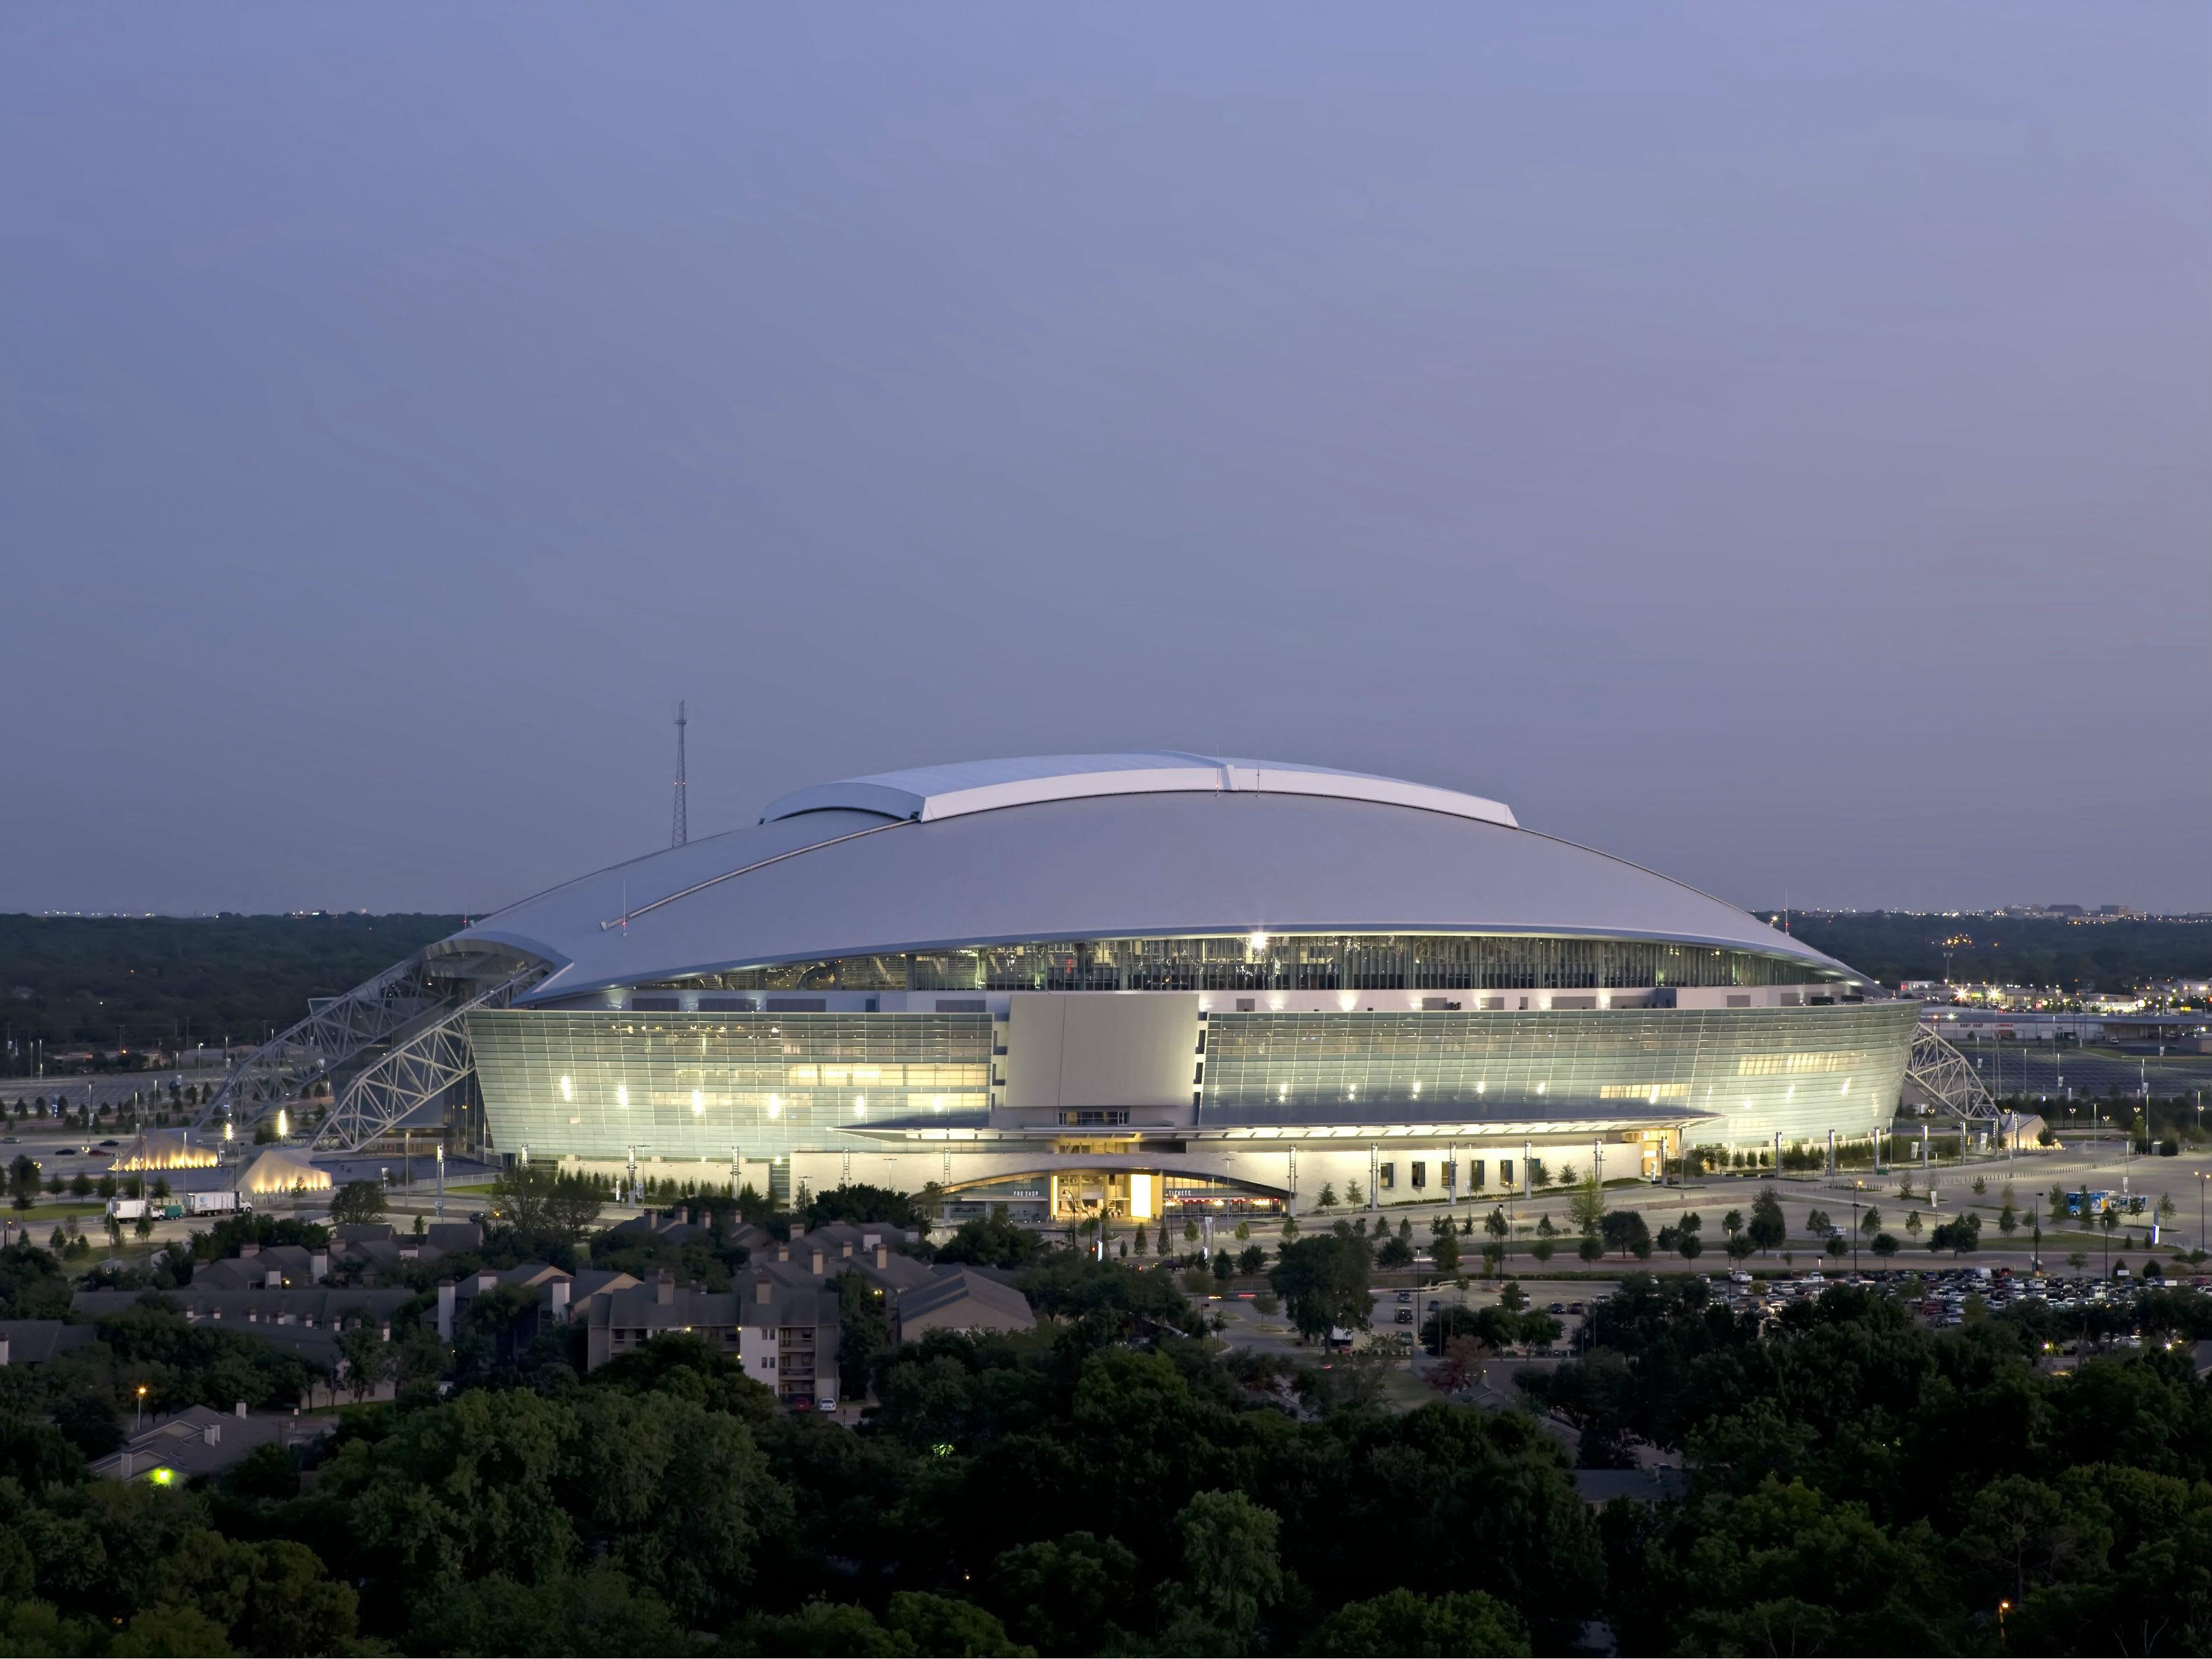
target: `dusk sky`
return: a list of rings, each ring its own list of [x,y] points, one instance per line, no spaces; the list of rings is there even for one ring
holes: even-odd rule
[[[666,842],[676,700],[690,699],[693,837],[751,822],[773,795],[849,774],[988,755],[1166,747],[1313,762],[1448,784],[1510,802],[1524,823],[1643,862],[1741,903],[1943,908],[2039,900],[2212,909],[2212,6],[1851,3],[1822,6],[15,6],[0,27],[0,665],[9,714],[0,794],[0,909],[483,909]]]

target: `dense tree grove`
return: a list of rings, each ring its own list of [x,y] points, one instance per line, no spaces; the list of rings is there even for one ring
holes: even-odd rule
[[[76,1042],[113,1047],[119,1035],[134,1049],[181,1042],[258,1041],[268,1029],[282,1029],[302,1017],[310,998],[339,994],[462,925],[462,917],[421,915],[224,915],[213,918],[0,915],[0,984],[13,994],[8,1017],[15,1036],[62,1047]]]
[[[185,1324],[158,1289],[40,1369],[0,1368],[0,1653],[1406,1654],[1572,1652],[1609,1637],[1626,1653],[2196,1653],[2212,1634],[2212,1395],[2194,1373],[2188,1343],[2212,1333],[2212,1299],[2178,1290],[2058,1315],[2035,1301],[1936,1334],[1887,1298],[1840,1286],[1765,1321],[1714,1302],[1703,1278],[1637,1273],[1593,1310],[1587,1346],[1550,1374],[1526,1376],[1524,1412],[1394,1395],[1388,1355],[1310,1351],[1297,1362],[1223,1349],[1169,1271],[1010,1243],[1000,1223],[964,1231],[969,1261],[1021,1255],[1020,1282],[1043,1319],[1034,1334],[892,1343],[882,1304],[856,1277],[845,1281],[847,1395],[875,1402],[859,1428],[781,1411],[733,1359],[679,1334],[585,1376],[571,1330],[522,1320],[522,1292],[478,1296],[448,1350],[436,1340],[428,1286],[380,1334],[346,1333],[398,1387],[396,1401],[344,1410],[337,1432],[304,1453],[265,1446],[211,1483],[162,1487],[90,1478],[86,1463],[118,1445],[142,1386],[151,1407],[283,1406],[309,1380],[304,1361],[237,1331]],[[536,1176],[500,1194],[505,1221],[483,1255],[495,1266],[532,1244],[728,1281],[744,1261],[722,1215],[683,1244],[572,1232],[590,1199]],[[1321,1334],[1361,1322],[1370,1244],[1348,1227],[1288,1242],[1273,1278],[1289,1313]],[[1502,1350],[1556,1344],[1561,1327],[1510,1282],[1498,1307],[1438,1309],[1417,1331],[1447,1387],[1469,1387]],[[1626,1468],[1656,1455],[1686,1466],[1686,1496],[1590,1507],[1571,1467]],[[62,1311],[68,1280],[44,1250],[0,1251],[0,1317]],[[319,1234],[305,1224],[237,1218],[200,1237],[190,1261]],[[1598,1217],[1589,1237],[1616,1254],[1652,1245]],[[889,1203],[853,1190],[831,1206],[870,1218]],[[2067,1376],[2043,1362],[2077,1346],[2089,1355]],[[1758,1206],[1723,1226],[1750,1246]],[[2140,1325],[2140,1351],[2109,1345]]]
[[[2193,1293],[2155,1292],[2136,1308],[2147,1346],[2056,1373],[2037,1364],[2047,1344],[2111,1327],[2114,1317],[2058,1320],[2039,1302],[1939,1335],[1914,1324],[1895,1301],[1845,1287],[1789,1308],[1771,1328],[1709,1300],[1704,1280],[1638,1279],[1596,1310],[1593,1351],[1558,1371],[1537,1392],[1582,1428],[1584,1462],[1624,1461],[1638,1441],[1686,1452],[1696,1484],[1686,1503],[1607,1510],[1605,1607],[1626,1651],[1751,1653],[2197,1653],[2212,1640],[2212,1390],[2196,1376],[2185,1338],[2212,1334],[2212,1303]]]
[[[2194,922],[2150,919],[2107,919],[2087,924],[2031,917],[1945,916],[1905,912],[1797,913],[1790,921],[1796,938],[1893,987],[1907,979],[1941,979],[1947,970],[1958,981],[1995,981],[2114,990],[2158,979],[2203,976],[2212,971],[2212,930]]]

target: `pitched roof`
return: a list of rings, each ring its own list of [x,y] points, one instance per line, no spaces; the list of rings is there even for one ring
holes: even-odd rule
[[[121,1449],[90,1464],[93,1474],[112,1479],[147,1479],[159,1484],[219,1473],[264,1444],[295,1445],[318,1438],[335,1425],[336,1419],[226,1413],[194,1405],[161,1420],[130,1439]]]
[[[41,1364],[61,1354],[94,1341],[97,1334],[90,1324],[71,1324],[58,1320],[0,1320],[0,1345],[4,1345],[4,1355],[0,1357],[0,1363],[14,1365]]]
[[[649,1283],[635,1288],[614,1291],[593,1298],[588,1317],[593,1328],[643,1330],[658,1334],[674,1331],[724,1329],[740,1326],[767,1327],[836,1325],[842,1313],[835,1293],[777,1280],[764,1274],[741,1274],[738,1289],[723,1293]],[[759,1291],[763,1283],[769,1286],[765,1300]]]
[[[899,1292],[896,1308],[902,1326],[925,1321],[933,1328],[945,1329],[1024,1330],[1035,1328],[1036,1318],[1025,1296],[1011,1286],[958,1267],[936,1268],[929,1282]]]

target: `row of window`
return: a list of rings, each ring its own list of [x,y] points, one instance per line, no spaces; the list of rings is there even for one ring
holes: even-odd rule
[[[650,990],[998,990],[1325,991],[1373,989],[1536,989],[1788,985],[1838,980],[1844,975],[1790,957],[1652,941],[1548,936],[1384,935],[1254,934],[1039,942],[921,952],[873,954],[731,970],[657,984]]]

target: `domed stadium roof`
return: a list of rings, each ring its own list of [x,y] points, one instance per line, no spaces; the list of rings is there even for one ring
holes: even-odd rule
[[[757,825],[677,847],[570,882],[482,920],[450,942],[520,948],[557,966],[527,1001],[694,974],[823,958],[1029,941],[1264,933],[1554,935],[1659,941],[1758,952],[1846,975],[1851,971],[1724,902],[1626,861],[1523,829],[1499,803],[1426,786],[1275,763],[1164,754],[1036,757],[916,769],[825,785],[778,799]]]

